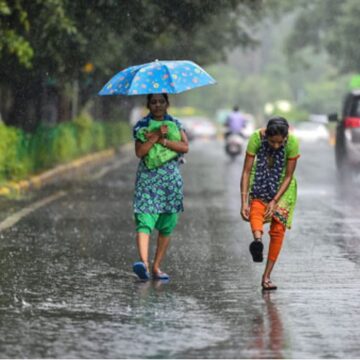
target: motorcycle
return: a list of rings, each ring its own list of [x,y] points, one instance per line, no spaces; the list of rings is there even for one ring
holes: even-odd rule
[[[237,156],[241,155],[244,145],[245,139],[243,135],[238,133],[231,133],[226,135],[225,140],[225,150],[232,160],[234,160]]]

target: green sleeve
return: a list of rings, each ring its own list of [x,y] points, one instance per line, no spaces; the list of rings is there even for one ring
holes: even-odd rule
[[[251,155],[253,155],[255,156],[261,145],[260,132],[260,130],[257,130],[250,136],[247,147],[246,152]]]
[[[289,137],[286,146],[287,159],[292,159],[297,158],[300,156],[299,143],[298,139],[292,134],[289,134]]]

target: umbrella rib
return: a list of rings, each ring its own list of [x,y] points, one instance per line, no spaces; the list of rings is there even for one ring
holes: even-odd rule
[[[170,84],[173,83],[174,83],[174,91],[175,89],[175,83],[169,70],[167,66],[164,65],[167,73],[168,73],[169,76],[171,80]]]
[[[135,73],[132,80],[131,80],[129,88],[126,90],[126,95],[130,95],[129,92],[133,84],[133,80],[135,77],[136,76],[137,76],[141,68],[139,66],[139,68],[135,70]]]

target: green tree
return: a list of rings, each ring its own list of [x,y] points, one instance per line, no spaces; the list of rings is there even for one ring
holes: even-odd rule
[[[25,10],[22,7],[21,1],[17,0],[12,2],[11,6],[7,0],[0,0],[0,56],[5,53],[14,54],[22,65],[29,67],[33,56],[33,50],[30,44],[22,34],[29,31],[29,24],[27,14]]]
[[[303,7],[297,18],[293,31],[287,41],[287,51],[289,55],[295,63],[307,63],[303,54],[304,49],[310,48],[317,53],[325,51],[329,54],[332,64],[340,71],[346,73],[353,72],[360,73],[360,52],[357,45],[358,41],[358,34],[360,30],[360,9],[358,0],[345,0],[341,1],[333,0],[315,0]]]
[[[64,51],[64,47],[69,47],[79,41],[76,28],[69,17],[65,13],[66,0],[36,0],[29,2],[25,0],[18,0],[9,8],[14,16],[21,10],[21,18],[26,18],[26,29],[21,22],[13,21],[8,21],[8,27],[23,37],[33,53],[32,57],[25,63],[18,54],[10,51],[2,54],[0,72],[1,86],[5,88],[11,99],[7,99],[8,106],[2,109],[5,121],[9,124],[28,129],[32,129],[41,117],[42,101],[46,101],[46,97],[41,96],[50,79],[58,79],[56,75],[64,72],[64,64],[71,63],[69,57],[70,51]],[[68,66],[70,74],[73,67]]]
[[[258,16],[262,15],[262,9],[266,0],[209,0],[205,2],[198,0],[174,0],[170,1],[152,0],[123,1],[117,0],[84,0],[80,1],[62,0],[17,0],[13,2],[6,0],[0,0],[0,15],[6,22],[1,21],[0,34],[8,34],[0,43],[0,86],[9,96],[1,110],[6,123],[32,130],[44,115],[44,108],[53,102],[60,119],[69,117],[69,99],[76,83],[80,88],[80,105],[84,105],[99,89],[112,74],[129,65],[153,60],[157,58],[170,59],[192,59],[202,64],[208,64],[224,57],[228,48],[239,45],[243,46],[255,43],[251,30],[257,23]],[[94,69],[90,72],[84,70],[84,66],[90,62]]]

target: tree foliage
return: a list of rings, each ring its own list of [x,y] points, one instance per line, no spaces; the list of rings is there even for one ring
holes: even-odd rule
[[[22,8],[21,1],[17,0],[12,5],[6,0],[0,0],[0,57],[5,52],[12,54],[16,56],[20,64],[29,67],[33,56],[33,50],[24,35],[29,29],[29,23],[26,11]]]
[[[263,11],[266,0],[176,0],[169,1],[155,0],[137,0],[131,1],[109,0],[82,0],[78,1],[66,0],[0,0],[0,86],[9,95],[0,109],[6,122],[23,128],[32,129],[45,116],[43,110],[52,101],[58,109],[59,118],[69,118],[69,101],[75,80],[80,88],[80,104],[84,105],[114,73],[127,66],[158,59],[191,59],[203,65],[223,59],[227,50],[237,46],[247,46],[256,44],[253,32]]]
[[[288,61],[283,51],[284,41],[289,33],[293,29],[295,16],[298,11],[302,12],[304,8],[294,9],[295,13],[285,12],[292,8],[280,8],[274,9],[276,17],[266,18],[258,34],[260,43],[256,49],[246,50],[238,50],[229,56],[227,64],[207,67],[207,69],[216,79],[220,80],[217,85],[178,95],[171,100],[173,104],[179,106],[195,106],[201,108],[211,117],[216,117],[217,110],[224,108],[231,109],[235,103],[239,105],[242,111],[253,113],[260,123],[264,118],[264,105],[268,103],[274,105],[280,100],[286,100],[292,104],[293,110],[285,116],[291,121],[303,119],[309,114],[316,114],[338,112],[340,107],[344,92],[349,81],[349,75],[339,75],[336,65],[329,62],[329,56],[320,45],[316,46],[317,52],[308,46],[299,50],[307,66],[294,66],[294,56]],[[295,34],[301,42],[311,28],[309,28]],[[323,44],[320,38],[311,37],[315,44]],[[279,5],[295,3],[280,1]],[[312,4],[299,2],[302,7]],[[313,7],[312,8],[314,18],[318,19]]]
[[[290,57],[294,60],[300,60],[303,49],[310,48],[317,52],[326,51],[329,55],[332,62],[336,68],[345,73],[360,71],[360,52],[357,45],[358,41],[358,34],[360,31],[360,9],[358,0],[317,0],[303,4],[303,8],[300,12],[295,23],[294,29],[287,41],[287,51]]]

